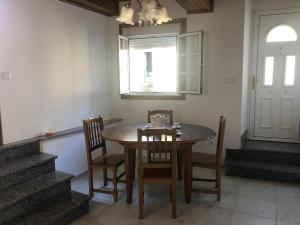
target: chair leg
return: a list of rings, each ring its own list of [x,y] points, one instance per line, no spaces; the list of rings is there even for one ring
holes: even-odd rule
[[[216,180],[217,196],[217,201],[220,201],[221,199],[221,170],[222,169],[218,168],[216,170]]]
[[[177,217],[176,208],[176,185],[174,182],[171,186],[172,190],[172,218],[176,218]]]
[[[107,186],[108,185],[107,176],[107,170],[105,167],[103,170],[103,178],[104,186]]]
[[[88,171],[89,188],[89,197],[92,198],[94,197],[93,186],[93,171],[91,167]]]
[[[144,217],[144,212],[143,214],[144,210],[144,185],[141,183],[139,183],[139,219],[143,219]]]
[[[147,154],[147,158],[148,162],[151,162],[151,154],[148,150]]]
[[[172,203],[172,184],[170,184],[169,195],[170,199],[169,199]]]
[[[117,186],[118,182],[117,177],[117,168],[113,168],[113,183],[114,187],[113,194],[114,200],[116,203],[118,196],[118,191]]]
[[[177,162],[178,176],[178,180],[182,180],[182,155],[180,150],[177,150]]]

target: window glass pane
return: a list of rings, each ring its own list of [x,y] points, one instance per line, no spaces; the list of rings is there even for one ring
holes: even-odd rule
[[[199,34],[188,37],[190,48],[190,53],[193,54],[198,54],[199,50],[199,35],[197,35]]]
[[[176,37],[151,37],[153,38],[148,38],[130,39],[129,43],[130,65],[130,92],[176,92],[177,83],[176,78]]]
[[[266,41],[269,42],[281,42],[296,41],[297,39],[297,34],[295,30],[291,27],[286,25],[279,25],[274,28],[268,33]]]
[[[294,85],[295,73],[295,68],[296,56],[292,55],[290,55],[286,57],[285,75],[285,85],[288,86]]]
[[[274,57],[272,56],[270,56],[265,58],[265,66],[264,81],[264,85],[267,86],[272,86],[273,84],[273,79],[274,63]]]
[[[119,43],[120,41],[119,52],[119,70],[120,94],[128,93],[129,85],[129,77],[128,72],[129,74],[128,61],[128,40],[120,38]]]

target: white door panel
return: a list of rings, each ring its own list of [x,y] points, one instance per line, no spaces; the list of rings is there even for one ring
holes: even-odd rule
[[[254,117],[254,129],[253,133],[255,137],[283,139],[299,139],[300,100],[300,72],[299,68],[300,62],[300,13],[293,13],[289,14],[267,15],[260,16],[259,23],[259,33],[256,82],[256,95]]]

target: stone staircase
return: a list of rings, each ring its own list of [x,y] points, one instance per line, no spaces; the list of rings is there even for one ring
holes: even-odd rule
[[[241,149],[226,149],[226,157],[225,164],[227,176],[233,176],[249,178],[268,180],[286,182],[291,182],[300,183],[300,144],[283,143],[260,141],[247,141],[242,147]]]
[[[70,182],[72,175],[66,174],[61,172],[55,171],[55,162],[56,156],[40,152],[39,141],[29,141],[26,143],[19,143],[0,147],[0,225],[66,225],[89,211],[89,200],[88,196],[72,191]]]

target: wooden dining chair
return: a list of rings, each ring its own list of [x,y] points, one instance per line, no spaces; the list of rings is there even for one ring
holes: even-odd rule
[[[168,117],[169,119],[170,124],[173,124],[173,110],[149,110],[148,113],[148,123],[151,123],[151,116],[157,115],[158,114],[162,114]],[[178,146],[177,155],[177,163],[178,175],[178,179],[181,180],[182,178],[182,167],[183,169],[182,162],[182,156],[180,148],[180,146]]]
[[[177,147],[176,142],[176,129],[148,129],[144,130],[138,129],[138,172],[139,194],[139,217],[141,220],[144,216],[144,184],[170,184],[170,192],[172,204],[172,218],[176,218],[176,151]],[[151,161],[145,160],[144,157],[150,150],[151,154]]]
[[[118,191],[117,186],[119,182],[126,182],[120,179],[126,174],[123,172],[118,176],[118,169],[124,162],[124,154],[108,154],[106,148],[106,144],[105,139],[101,136],[104,128],[103,123],[103,117],[99,116],[99,117],[84,120],[83,123],[85,137],[87,157],[88,168],[89,188],[89,195],[91,199],[94,195],[94,192],[110,194],[113,195],[114,201],[117,201],[118,195]],[[94,188],[93,175],[94,169],[99,168],[103,169],[103,175],[104,187],[107,187],[108,181],[112,181],[114,187],[113,189],[103,188]],[[100,156],[93,159],[92,153],[96,151],[101,151]],[[107,174],[107,169],[111,169],[113,174],[113,178],[109,178]]]
[[[221,184],[222,162],[222,158],[223,146],[225,130],[226,121],[224,117],[222,116],[220,117],[219,126],[218,139],[217,143],[216,154],[211,154],[195,152],[192,153],[192,167],[195,168],[195,167],[213,169],[217,172],[216,173],[215,179],[195,178],[194,176],[191,181],[212,182],[216,183],[215,184],[215,188],[210,189],[202,188],[193,188],[192,186],[192,192],[196,192],[212,194],[216,194],[217,196],[217,200],[220,201],[221,199]]]

